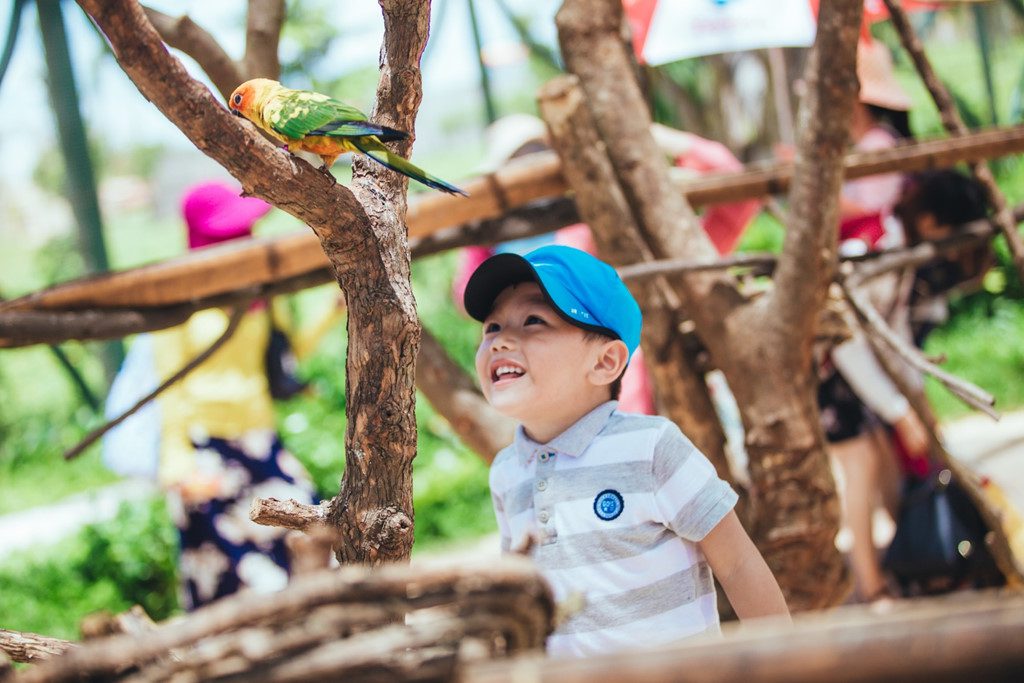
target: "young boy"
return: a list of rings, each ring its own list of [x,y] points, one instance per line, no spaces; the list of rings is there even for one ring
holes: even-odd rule
[[[652,646],[719,629],[712,570],[741,618],[789,614],[779,586],[732,510],[738,497],[673,423],[664,418],[617,412],[618,381],[640,340],[641,310],[612,267],[584,252],[565,246],[546,246],[522,256],[506,253],[489,258],[471,276],[464,295],[466,312],[483,323],[483,337],[475,361],[484,396],[497,410],[520,421],[514,443],[500,452],[491,467],[490,484],[504,552],[532,548],[532,555],[560,602],[575,593],[583,594],[584,606],[559,626],[546,644],[551,655],[585,656],[629,647]]]

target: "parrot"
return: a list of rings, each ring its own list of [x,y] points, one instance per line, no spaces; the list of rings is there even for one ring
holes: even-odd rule
[[[403,131],[370,122],[358,109],[326,95],[311,91],[286,88],[274,80],[259,78],[241,83],[231,95],[227,106],[234,115],[244,117],[284,144],[290,152],[304,151],[319,155],[324,164],[318,169],[333,178],[329,170],[339,155],[348,152],[359,152],[390,169],[414,179],[427,186],[451,194],[469,195],[457,187],[428,173],[387,148],[383,143],[407,139],[410,135]]]

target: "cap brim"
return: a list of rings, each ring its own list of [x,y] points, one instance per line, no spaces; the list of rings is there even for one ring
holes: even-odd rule
[[[505,253],[493,256],[483,263],[473,274],[467,283],[464,293],[464,306],[467,313],[476,320],[483,322],[490,313],[497,297],[508,286],[519,283],[532,281],[541,284],[540,279],[530,263],[520,255],[512,253]]]

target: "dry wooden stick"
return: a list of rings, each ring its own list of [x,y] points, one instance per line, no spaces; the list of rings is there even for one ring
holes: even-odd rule
[[[504,595],[512,605],[524,601],[534,603],[543,617],[528,623],[543,623],[540,638],[549,631],[553,609],[550,591],[529,561],[503,557],[501,561],[471,562],[455,567],[428,567],[386,566],[370,573],[365,567],[349,566],[337,571],[326,571],[296,578],[282,592],[266,595],[237,594],[198,610],[183,620],[167,624],[144,636],[119,635],[94,641],[25,673],[23,683],[78,680],[92,676],[102,678],[118,670],[126,661],[144,665],[174,648],[223,637],[225,648],[244,647],[244,642],[229,646],[232,632],[262,625],[279,627],[294,621],[300,622],[324,606],[342,607],[328,619],[345,619],[348,608],[355,614],[367,614],[363,608],[376,610],[369,617],[376,620],[382,608],[411,611],[440,606],[469,604],[474,600],[488,600]]]
[[[61,639],[43,636],[32,633],[0,629],[0,652],[6,653],[9,658],[15,662],[24,663],[36,663],[60,655],[78,646],[74,643]]]
[[[653,260],[622,267],[617,269],[621,278],[625,280],[633,279],[642,280],[672,274],[678,274],[711,270],[727,269],[733,267],[764,267],[773,268],[777,261],[777,255],[768,253],[744,253],[721,258],[713,261],[695,261],[691,259],[669,259]]]
[[[305,233],[294,233],[190,253],[168,261],[66,283],[0,303],[0,312],[19,310],[155,307],[173,305],[316,271],[324,273],[321,283],[330,280],[329,263],[316,239]],[[921,142],[890,149],[847,155],[846,179],[899,170],[916,170],[946,167],[963,160],[1008,155],[1024,151],[1024,126],[991,130],[964,136]],[[509,231],[500,235],[489,227],[501,222],[503,214],[497,207],[477,206],[475,211],[464,211],[466,199],[435,194],[411,202],[407,218],[413,236],[427,237],[442,231],[449,247],[505,240],[528,228],[527,223],[545,215],[545,210],[535,211],[521,221],[511,219],[504,223]],[[694,205],[734,201],[786,190],[792,177],[792,165],[782,164],[735,173],[703,176],[676,185]],[[520,183],[513,188],[502,185],[511,205],[517,206],[546,197],[568,216],[574,209],[572,201],[560,196],[566,189],[553,153],[559,185],[557,191],[537,175],[548,167],[543,159],[525,164],[508,182]],[[465,235],[459,235],[459,224],[473,224]],[[579,220],[571,219],[540,232],[546,232]],[[479,192],[492,192],[487,184],[480,185]],[[551,160],[546,154],[533,155]]]
[[[853,274],[852,267],[845,263],[839,281],[846,297],[869,332],[875,333],[897,354],[915,369],[933,376],[955,395],[966,403],[995,419],[999,419],[999,414],[991,408],[996,400],[992,395],[971,383],[956,377],[930,362],[920,351],[913,347],[896,334],[858,288],[862,281]]]
[[[939,110],[944,127],[952,134],[963,135],[970,132],[964,123],[947,88],[938,77],[930,63],[918,38],[899,0],[884,0],[893,24],[900,36],[902,44],[912,58],[919,73]],[[984,187],[989,200],[995,211],[995,222],[1007,240],[1018,273],[1024,281],[1024,241],[1018,231],[1005,197],[999,188],[987,163],[981,161],[971,164],[972,174]]]
[[[140,409],[172,385],[187,375],[213,354],[218,349],[233,335],[247,310],[249,305],[239,305],[233,310],[226,329],[209,347],[199,354],[147,395],[140,399],[131,407],[103,425],[93,430],[74,447],[65,452],[64,459],[71,460],[79,455],[101,437]]]
[[[316,527],[326,524],[329,507],[329,501],[316,505],[303,504],[293,499],[281,500],[274,498],[254,498],[251,507],[249,514],[250,519],[255,523],[268,526],[281,527],[304,532]]]

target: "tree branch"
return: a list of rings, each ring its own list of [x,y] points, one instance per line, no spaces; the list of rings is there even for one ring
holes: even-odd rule
[[[280,75],[280,66],[278,51],[280,36],[286,13],[284,0],[249,0],[247,20],[245,56],[243,60],[245,79],[260,78],[278,79]]]
[[[25,663],[37,663],[50,658],[61,655],[76,647],[75,643],[60,639],[43,636],[31,633],[0,629],[0,652],[6,653],[14,662]]]
[[[186,14],[176,18],[149,7],[144,7],[145,14],[166,43],[193,58],[208,76],[225,100],[240,83],[246,80],[242,71],[211,34],[197,24]]]
[[[842,160],[849,142],[848,128],[857,92],[855,60],[863,0],[839,0],[822,4],[819,11],[817,35],[805,72],[806,92],[802,100],[798,117],[797,155],[789,203],[791,220],[786,232],[782,256],[775,274],[775,288],[768,296],[765,306],[767,315],[802,342],[793,348],[779,352],[796,354],[796,367],[809,367],[813,328],[835,269],[839,210],[838,200],[843,177]]]
[[[250,520],[261,525],[285,528],[305,532],[309,531],[314,527],[326,526],[329,503],[325,502],[318,505],[312,505],[300,503],[293,499],[281,500],[274,498],[257,498],[253,499],[249,514]]]
[[[887,346],[914,368],[921,372],[932,375],[960,399],[972,406],[984,412],[994,419],[998,419],[999,415],[991,407],[995,402],[994,397],[978,387],[946,372],[927,359],[915,348],[911,346],[892,330],[860,289],[861,280],[853,274],[851,268],[845,267],[839,281],[845,294],[858,316],[864,323],[868,331],[875,334],[885,342]]]
[[[329,517],[344,542],[334,547],[338,561],[378,562],[408,560],[412,545],[412,462],[417,450],[417,428],[415,418],[415,364],[422,334],[410,281],[410,255],[405,221],[408,179],[360,155],[353,161],[353,190],[368,217],[373,240],[372,249],[381,266],[367,272],[339,273],[349,309],[346,377],[347,401],[346,463],[339,495],[334,499]],[[410,139],[392,143],[392,150],[409,157],[422,90],[419,62],[429,31],[429,4],[404,0],[380,0],[384,24],[376,102],[370,117],[373,121],[410,133]]]
[[[368,247],[371,236],[365,211],[347,188],[331,181],[309,164],[278,149],[256,132],[253,126],[231,115],[202,84],[191,77],[180,62],[172,56],[138,4],[132,0],[78,0],[80,4],[106,35],[119,63],[143,94],[202,151],[213,158],[240,180],[247,194],[261,197],[307,224],[314,230],[337,271],[357,268],[363,270],[374,267],[373,251]]]

